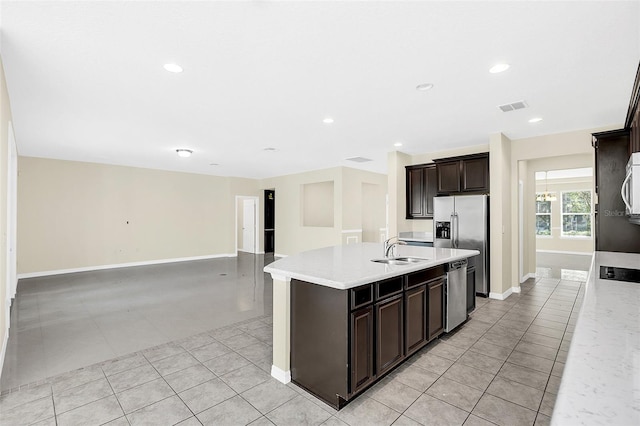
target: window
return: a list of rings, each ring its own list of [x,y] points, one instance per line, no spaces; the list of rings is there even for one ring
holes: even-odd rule
[[[581,191],[563,192],[561,199],[562,207],[561,211],[562,223],[562,237],[591,237],[591,191],[587,190]]]
[[[536,235],[541,236],[551,236],[551,201],[540,201],[536,200]]]

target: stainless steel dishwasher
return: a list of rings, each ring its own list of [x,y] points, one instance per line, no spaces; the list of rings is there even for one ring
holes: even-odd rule
[[[445,332],[450,332],[465,321],[466,321],[468,316],[467,311],[467,287],[466,283],[467,273],[467,259],[452,262],[446,265],[445,309]]]

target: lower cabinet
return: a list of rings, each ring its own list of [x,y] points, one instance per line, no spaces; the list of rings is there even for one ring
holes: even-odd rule
[[[409,356],[441,334],[444,329],[443,305],[444,301],[444,268],[440,266],[346,290],[340,290],[293,279],[291,283],[291,373],[292,381],[338,409],[401,363]]]
[[[374,379],[374,363],[373,359],[374,347],[374,329],[373,308],[370,306],[351,313],[351,376],[352,392],[357,392],[371,383]]]
[[[376,370],[378,375],[384,374],[388,370],[392,368],[400,362],[404,357],[404,315],[403,311],[404,301],[401,294],[391,299],[380,302],[375,305],[376,319],[376,328],[375,332],[377,344],[376,351],[376,357],[377,361]]]
[[[437,337],[444,332],[444,278],[428,283],[428,330],[427,337],[429,341]]]

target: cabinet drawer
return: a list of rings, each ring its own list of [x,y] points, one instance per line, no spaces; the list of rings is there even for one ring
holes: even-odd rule
[[[431,281],[443,277],[445,274],[444,264],[439,266],[409,274],[406,281],[406,288],[408,289]]]
[[[368,284],[352,289],[351,290],[351,310],[357,309],[361,307],[373,303],[373,285]]]
[[[396,277],[394,278],[379,282],[375,284],[376,288],[376,301],[402,292],[404,287],[404,277]]]

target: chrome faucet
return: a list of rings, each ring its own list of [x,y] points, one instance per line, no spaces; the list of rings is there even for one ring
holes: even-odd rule
[[[385,257],[389,257],[389,253],[393,251],[393,248],[397,245],[406,245],[407,243],[398,239],[398,236],[394,236],[384,241],[384,255]],[[391,240],[396,239],[397,239],[399,240],[393,243],[390,243]]]

